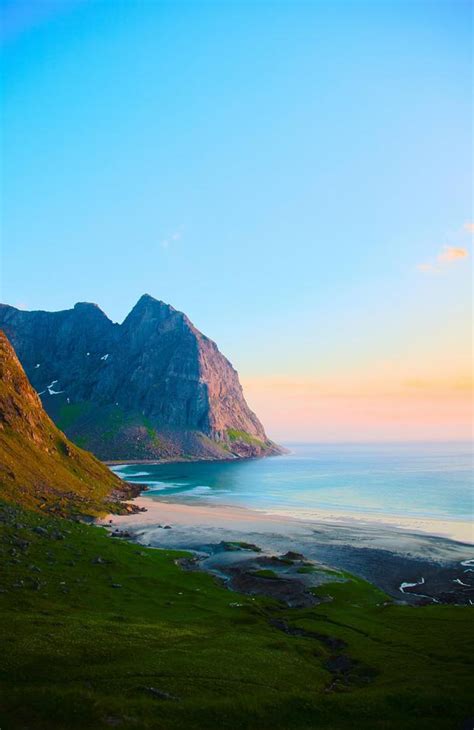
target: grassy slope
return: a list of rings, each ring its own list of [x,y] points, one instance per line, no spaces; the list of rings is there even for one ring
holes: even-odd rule
[[[0,497],[30,508],[44,509],[60,514],[68,515],[75,511],[80,513],[95,514],[102,514],[110,509],[110,505],[106,506],[107,496],[115,489],[121,489],[123,486],[112,473],[90,454],[71,445],[68,452],[64,448],[64,444],[68,443],[53,426],[52,445],[52,452],[46,453],[38,449],[13,432],[3,433],[0,437]]]
[[[114,490],[123,490],[123,483],[92,455],[73,445],[54,424],[44,411],[38,396],[31,386],[10,344],[4,334],[0,331],[0,498],[18,503],[33,509],[43,509],[69,515],[73,511],[97,514],[107,511],[105,504],[107,496]]]
[[[50,402],[48,407],[54,421],[74,443],[93,451],[102,459],[110,461],[126,461],[132,459],[155,460],[161,458],[195,458],[201,456],[212,458],[228,458],[227,445],[217,443],[198,431],[184,431],[180,429],[164,429],[141,413],[130,413],[114,405],[94,405],[88,402],[71,404],[57,404],[55,408]]]
[[[266,444],[262,441],[244,431],[233,429],[227,429],[227,436],[231,442],[239,441],[243,441],[245,443],[258,446],[262,448],[266,448]]]
[[[469,714],[471,614],[469,608],[444,606],[417,608],[381,605],[386,596],[360,579],[323,586],[319,591],[335,599],[312,609],[290,610],[264,599],[255,600],[221,589],[207,574],[184,572],[173,563],[180,553],[147,549],[107,537],[103,530],[5,506],[0,513],[0,559],[2,567],[0,609],[4,648],[0,660],[0,727],[45,729],[95,728],[157,728],[161,730],[231,728],[242,730],[337,728],[457,728]],[[319,639],[290,636],[269,625],[270,618],[284,619],[292,625],[346,640],[348,647],[344,650],[356,663],[349,688],[342,685],[327,691],[334,678],[324,666],[332,651]],[[180,699],[160,699],[142,688],[153,687]],[[33,531],[38,523],[49,530],[49,538]],[[52,539],[59,528],[65,539]],[[99,555],[107,563],[93,563]]]

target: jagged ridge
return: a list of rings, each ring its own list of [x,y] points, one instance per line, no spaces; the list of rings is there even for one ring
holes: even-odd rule
[[[263,455],[279,452],[279,448],[268,439],[262,425],[245,401],[237,372],[212,341],[197,330],[184,313],[148,295],[143,295],[121,325],[115,324],[95,304],[79,303],[73,309],[59,312],[26,312],[0,304],[0,324],[9,336],[28,375],[40,394],[46,409],[59,426],[77,443],[93,451],[99,458],[113,460],[171,458],[226,458]]]

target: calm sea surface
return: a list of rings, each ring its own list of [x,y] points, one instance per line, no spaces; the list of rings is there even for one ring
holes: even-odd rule
[[[473,519],[473,452],[471,443],[392,444],[286,444],[292,453],[278,457],[232,462],[203,462],[154,465],[121,465],[112,469],[127,481],[149,485],[151,497],[169,502],[206,503],[242,506],[309,518],[320,510],[332,510],[346,513],[453,519]]]

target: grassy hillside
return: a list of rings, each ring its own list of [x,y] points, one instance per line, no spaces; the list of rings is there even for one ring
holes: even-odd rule
[[[471,607],[436,606],[420,607],[397,606],[379,590],[359,579],[330,583],[318,589],[325,602],[309,609],[289,609],[272,600],[239,595],[219,586],[208,574],[185,571],[175,563],[184,553],[148,549],[107,536],[103,529],[62,518],[79,513],[102,513],[123,483],[89,454],[72,445],[45,414],[6,338],[0,333],[0,621],[3,629],[0,650],[0,729],[5,730],[104,730],[113,726],[127,730],[300,730],[356,728],[394,730],[461,728],[472,713],[470,699],[473,649]]]
[[[115,491],[120,494],[124,488],[124,484],[93,456],[72,444],[46,414],[36,393],[31,386],[10,344],[4,334],[0,330],[0,498],[34,509],[39,509],[64,515],[74,513],[98,514],[111,508],[109,502]]]
[[[317,589],[333,600],[305,610],[287,609],[268,599],[254,599],[231,592],[217,585],[209,575],[184,571],[174,563],[181,553],[149,549],[108,537],[104,530],[0,504],[0,559],[1,563],[0,622],[4,628],[0,664],[0,727],[22,730],[106,729],[209,730],[220,727],[234,730],[395,729],[459,729],[472,713],[470,698],[472,667],[472,613],[468,607],[435,606],[419,607],[396,606],[378,590],[357,578]]]

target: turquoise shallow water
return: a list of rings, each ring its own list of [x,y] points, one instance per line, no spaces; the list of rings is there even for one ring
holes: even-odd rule
[[[277,457],[233,462],[201,462],[152,465],[121,465],[112,469],[127,481],[149,485],[152,498],[173,502],[227,504],[310,517],[313,510],[334,510],[356,514],[393,515],[409,517],[467,520],[473,517],[473,452],[471,443],[393,444],[286,444],[292,453]]]

